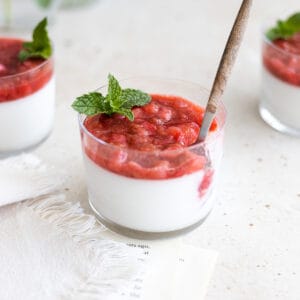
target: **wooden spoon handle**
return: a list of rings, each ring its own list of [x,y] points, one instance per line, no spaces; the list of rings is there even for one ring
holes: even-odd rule
[[[222,56],[214,81],[213,86],[211,91],[206,109],[209,113],[215,114],[217,110],[218,104],[226,86],[227,81],[230,74],[238,52],[244,33],[249,16],[252,3],[252,0],[244,0],[241,6],[235,21]]]
[[[252,0],[243,0],[239,11],[233,26],[227,42],[217,71],[213,85],[206,108],[203,120],[201,126],[198,141],[204,141],[209,131],[209,129],[212,123],[220,101],[220,99],[223,94],[229,76],[233,65],[235,61],[239,47],[240,46],[249,16],[252,3]]]

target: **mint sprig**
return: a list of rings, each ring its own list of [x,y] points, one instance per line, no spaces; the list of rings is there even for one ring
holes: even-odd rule
[[[118,113],[127,117],[130,121],[134,121],[134,116],[132,110],[133,107],[138,106],[142,106],[150,102],[151,98],[149,94],[136,89],[122,89],[119,83],[115,77],[110,74],[108,76],[109,83],[108,84],[108,92],[106,96],[104,96],[98,92],[94,92],[77,97],[73,103],[72,108],[78,112],[87,115],[93,115],[103,113],[108,115],[112,115],[114,113]]]
[[[268,30],[266,33],[267,38],[272,41],[278,39],[286,39],[293,36],[295,34],[299,32],[300,32],[300,12],[294,14],[285,20],[278,20],[276,26]]]
[[[47,8],[51,5],[52,1],[53,0],[36,0],[39,5],[44,8]]]
[[[47,28],[46,30],[47,24],[47,18],[45,18],[37,24],[33,31],[32,38],[33,40],[30,42],[24,42],[23,44],[23,48],[19,53],[19,60],[23,62],[29,58],[42,58],[46,59],[50,57],[52,53],[52,49],[49,37],[48,38]]]

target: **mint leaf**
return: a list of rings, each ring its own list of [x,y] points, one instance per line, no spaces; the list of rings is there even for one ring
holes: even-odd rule
[[[24,42],[23,45],[23,49],[20,51],[19,56],[20,61],[23,61],[29,58],[42,58],[46,59],[50,57],[52,53],[52,50],[50,40],[46,29],[47,25],[47,18],[45,18],[40,22],[38,23],[33,32],[32,36],[33,40],[30,42]]]
[[[300,13],[296,13],[291,16],[287,19],[283,21],[284,20],[278,20],[276,26],[268,30],[266,33],[267,38],[272,41],[276,39],[286,39],[293,36],[295,34],[299,32],[300,32]]]
[[[131,89],[126,89],[122,90],[121,98],[122,100],[122,108],[126,108],[130,109],[134,106],[142,106],[148,103],[151,99],[150,95],[139,90]]]
[[[120,107],[122,103],[120,101],[120,97],[122,90],[118,82],[115,77],[110,74],[108,76],[109,81],[108,88],[108,92],[107,96],[106,96],[111,106],[115,108],[116,109]]]
[[[134,115],[131,109],[135,106],[142,106],[150,102],[151,98],[150,95],[139,90],[131,89],[122,89],[119,83],[115,77],[109,74],[108,78],[109,82],[108,87],[108,92],[105,97],[101,94],[97,92],[93,92],[88,94],[85,94],[77,98],[72,105],[72,108],[78,112],[88,115],[94,115],[100,113],[104,113],[110,115],[114,113],[118,113],[127,117],[130,121],[134,121]]]
[[[73,102],[72,107],[77,111],[84,114],[89,115],[94,115],[98,113],[109,113],[110,111],[110,107],[107,101],[103,95],[102,97],[102,94],[97,92],[93,92],[93,93],[86,94],[79,97]]]
[[[41,7],[46,8],[50,6],[52,1],[53,0],[36,0],[36,1]]]
[[[293,29],[297,32],[300,31],[300,13],[297,13],[288,18],[288,20],[286,22],[287,26],[292,29]]]
[[[125,116],[131,121],[135,120],[134,119],[134,115],[131,109],[120,108],[115,112]]]

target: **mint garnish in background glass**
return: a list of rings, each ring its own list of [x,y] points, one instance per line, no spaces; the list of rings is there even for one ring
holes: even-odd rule
[[[276,26],[275,26],[267,31],[266,34],[267,38],[271,40],[272,41],[278,39],[286,39],[293,36],[295,34],[299,32],[300,32],[300,12],[299,12],[292,15],[285,20],[278,20]]]
[[[46,59],[50,57],[52,53],[52,49],[51,44],[46,27],[47,27],[47,18],[45,18],[37,24],[33,31],[32,38],[33,40],[30,42],[24,42],[23,44],[23,48],[20,52],[19,54],[19,58],[22,62],[23,61],[29,58],[42,58]]]
[[[37,3],[42,7],[46,8],[50,6],[52,1],[53,0],[36,0]]]
[[[95,0],[62,0],[62,2],[61,6],[64,8],[69,8],[73,7],[87,5],[97,1]]]

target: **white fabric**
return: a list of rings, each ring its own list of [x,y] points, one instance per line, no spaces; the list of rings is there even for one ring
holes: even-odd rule
[[[47,194],[47,193],[55,191],[64,181],[64,174],[42,163],[36,156],[29,154],[22,154],[22,155],[5,159],[0,161],[0,206]]]
[[[79,205],[66,202],[63,195],[53,195],[4,207],[0,211],[0,280],[1,284],[0,295],[0,300],[28,299],[32,300],[39,299],[112,299],[125,290],[130,287],[130,283],[139,270],[140,265],[137,259],[139,252],[135,249],[130,248],[124,244],[101,238],[101,234],[104,229],[96,222],[94,217],[84,214]]]
[[[0,206],[4,206],[0,210],[0,300],[29,299],[113,299],[131,287],[133,277],[141,271],[141,263],[137,260],[141,252],[127,246],[123,243],[115,242],[108,238],[101,238],[105,228],[97,223],[94,217],[84,213],[79,204],[66,203],[64,194],[55,193],[64,181],[64,174],[42,163],[36,156],[29,154],[24,154],[0,161]],[[13,205],[6,205],[26,199],[29,200]]]

